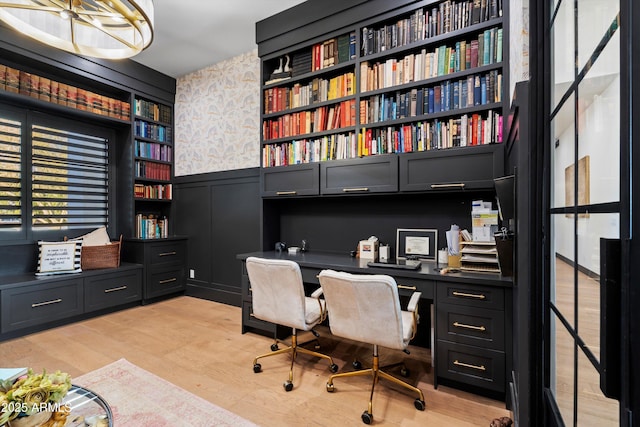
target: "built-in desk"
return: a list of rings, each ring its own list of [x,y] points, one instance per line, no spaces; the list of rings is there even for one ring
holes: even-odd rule
[[[320,285],[317,276],[321,270],[328,269],[364,274],[386,274],[394,277],[399,286],[400,295],[409,295],[414,291],[422,292],[422,298],[430,301],[433,305],[433,331],[435,335],[432,351],[435,372],[434,387],[440,383],[504,399],[506,388],[506,373],[510,371],[512,362],[512,311],[511,294],[512,280],[498,274],[464,272],[441,275],[434,262],[423,262],[420,270],[410,270],[367,267],[367,261],[351,257],[347,254],[308,252],[291,255],[286,252],[280,253],[272,252],[239,253],[238,258],[243,261],[250,256],[274,259],[287,259],[295,261],[300,265],[304,283]],[[244,262],[242,266],[242,333],[254,331],[272,334],[278,333],[275,325],[259,320],[252,316],[250,285]]]

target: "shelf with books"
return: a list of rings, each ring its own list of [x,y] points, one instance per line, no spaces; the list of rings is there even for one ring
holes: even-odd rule
[[[427,41],[435,41],[452,38],[465,32],[471,32],[502,21],[502,0],[471,0],[469,1],[444,1],[431,5],[426,5],[398,17],[392,17],[383,22],[363,26],[361,30],[361,45],[360,54],[362,58],[395,49],[407,47]]]
[[[133,133],[132,155],[133,159],[133,197],[135,205],[134,237],[144,239],[163,239],[169,236],[171,207],[173,192],[172,182],[173,178],[173,110],[171,106],[136,96],[134,100]]]
[[[501,0],[440,1],[424,0],[375,15],[353,24],[358,50],[349,57],[348,67],[338,71],[313,65],[308,56],[309,47],[292,47],[288,55],[305,53],[308,61],[303,73],[292,73],[288,80],[272,83],[271,73],[286,50],[280,51],[263,58],[263,104],[261,144],[263,168],[337,160],[362,158],[382,154],[399,154],[501,143],[504,125],[506,74],[508,67],[504,29],[508,18],[503,17]],[[316,86],[327,85],[331,79],[347,79],[353,66],[355,73],[355,84],[348,96],[333,101],[318,98]],[[320,102],[315,105],[309,98],[309,92]],[[345,110],[350,112],[347,118],[342,117]],[[332,110],[334,119],[329,119]]]
[[[120,121],[129,121],[131,116],[131,106],[128,99],[128,95],[123,95],[121,99],[103,94],[74,85],[68,84],[60,79],[51,78],[34,72],[29,72],[6,65],[0,63],[0,93],[7,98],[15,97],[16,101],[22,102],[29,99],[38,102],[46,103],[48,107],[54,105],[62,107],[66,110],[70,109]]]

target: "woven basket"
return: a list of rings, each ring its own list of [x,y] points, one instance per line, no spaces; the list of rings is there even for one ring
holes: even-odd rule
[[[122,240],[122,234],[119,240],[106,245],[90,246],[83,246],[81,254],[81,266],[82,270],[100,269],[107,268],[117,268],[120,264],[120,252]]]

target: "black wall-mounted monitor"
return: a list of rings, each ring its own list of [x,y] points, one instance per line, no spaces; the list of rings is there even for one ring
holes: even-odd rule
[[[508,231],[513,232],[515,227],[515,175],[506,176],[494,179],[494,183],[497,197],[500,216],[503,226],[507,227]]]

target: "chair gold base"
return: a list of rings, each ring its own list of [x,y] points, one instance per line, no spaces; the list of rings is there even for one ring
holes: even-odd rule
[[[257,373],[261,371],[261,365],[257,363],[259,359],[286,353],[291,354],[291,362],[289,374],[289,379],[283,385],[286,391],[291,391],[293,388],[293,367],[298,353],[302,353],[329,360],[330,365],[330,369],[332,372],[336,372],[338,367],[330,356],[302,347],[297,343],[297,330],[293,328],[293,332],[291,338],[291,345],[284,348],[260,355],[255,358],[253,362],[254,368],[254,372]]]
[[[326,387],[328,392],[336,391],[333,384],[334,379],[340,378],[372,375],[372,382],[369,401],[368,408],[362,415],[362,421],[369,425],[373,419],[372,407],[372,403],[375,386],[379,378],[383,378],[412,391],[418,394],[418,398],[413,402],[417,410],[425,410],[425,402],[423,393],[420,389],[381,370],[379,366],[379,358],[377,345],[374,345],[373,363],[371,368],[331,375],[328,380]],[[397,363],[390,366],[397,366]]]

